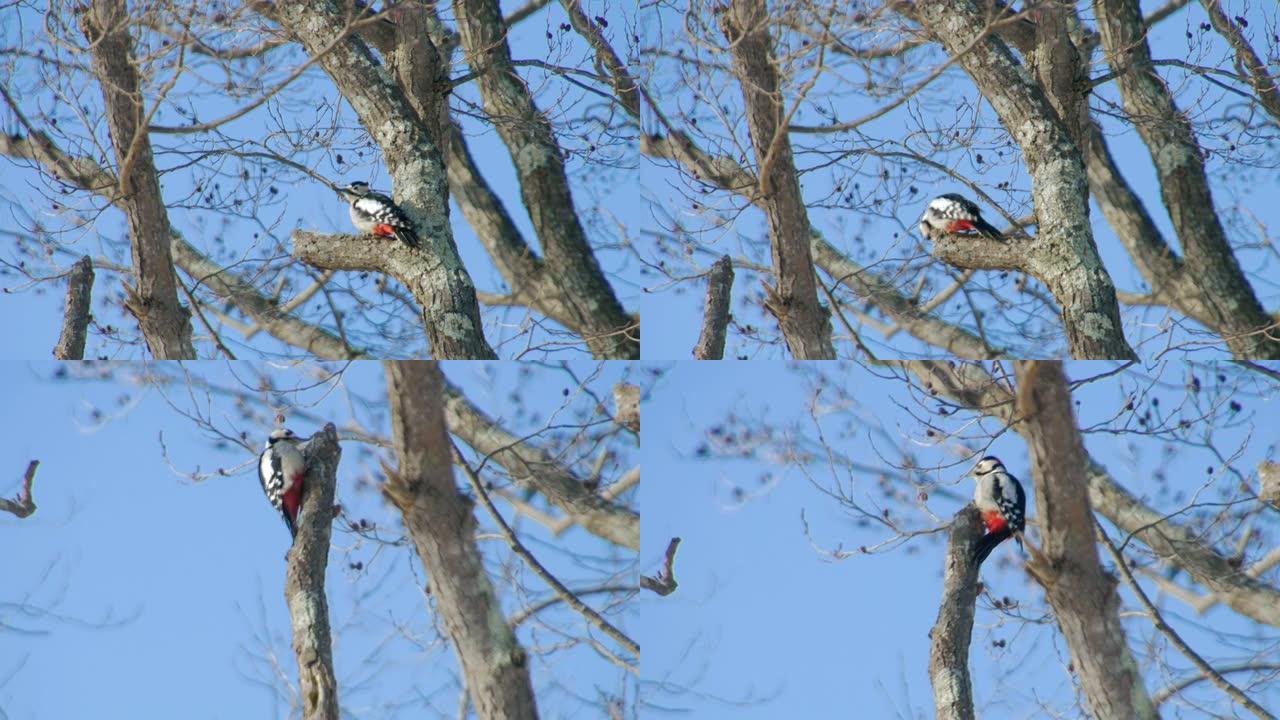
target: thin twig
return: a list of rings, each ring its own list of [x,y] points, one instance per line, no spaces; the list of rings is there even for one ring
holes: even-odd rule
[[[1259,717],[1265,720],[1276,720],[1274,716],[1251,700],[1240,690],[1231,683],[1187,645],[1174,629],[1165,622],[1160,613],[1141,588],[1129,569],[1125,558],[1111,541],[1095,517],[1095,529],[1100,540],[1107,548],[1114,560],[1117,568],[1125,578],[1137,598],[1147,609],[1157,630],[1166,636],[1175,647],[1205,675],[1236,701]]]
[[[639,645],[615,627],[606,619],[579,599],[544,567],[520,541],[493,504],[477,474],[466,461],[451,439],[454,455],[454,461],[462,467],[470,482],[479,502],[483,505],[516,554],[559,595],[564,602],[581,614],[590,622],[615,640],[638,658],[640,654]]]

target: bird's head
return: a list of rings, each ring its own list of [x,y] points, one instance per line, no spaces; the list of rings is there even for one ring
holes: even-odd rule
[[[987,456],[978,461],[971,473],[973,476],[978,477],[997,471],[1003,471],[1004,467],[1001,461],[995,456]]]
[[[292,430],[285,428],[276,428],[271,433],[267,441],[268,448],[280,441],[293,442],[298,443],[299,439]]]
[[[339,193],[346,198],[353,199],[366,196],[370,192],[370,188],[367,183],[360,181],[355,181],[346,186],[336,188]]]

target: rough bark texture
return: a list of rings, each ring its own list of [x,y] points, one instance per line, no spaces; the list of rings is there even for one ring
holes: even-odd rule
[[[90,45],[93,69],[103,93],[107,124],[119,174],[120,205],[128,218],[135,286],[125,285],[127,309],[136,317],[151,354],[158,359],[195,359],[190,312],[180,304],[169,244],[169,222],[159,185],[148,135],[145,130],[145,111],[129,25],[129,14],[125,0],[94,0],[91,8],[81,16],[81,28]]]
[[[1135,0],[1095,0],[1094,6],[1106,59],[1114,72],[1124,108],[1150,152],[1159,181],[1162,199],[1184,251],[1186,271],[1148,279],[1155,291],[1175,297],[1172,304],[1221,334],[1233,354],[1240,359],[1280,359],[1280,329],[1259,303],[1234,254],[1218,216],[1203,163],[1202,152],[1191,125],[1153,65],[1138,4]],[[1178,286],[1177,290],[1163,289],[1170,281]]]
[[[747,124],[759,171],[759,203],[768,218],[772,261],[777,286],[766,285],[766,309],[775,316],[793,357],[797,359],[835,359],[829,311],[819,304],[808,233],[809,223],[786,128],[780,81],[775,64],[773,41],[767,28],[771,17],[765,0],[733,0],[721,19],[721,28],[729,44],[735,73],[743,92]]]
[[[537,710],[529,676],[527,656],[504,617],[476,544],[473,503],[458,492],[453,478],[451,449],[443,414],[444,380],[435,362],[385,362],[394,443],[399,467],[388,479],[382,490],[400,511],[430,580],[430,591],[438,600],[439,613],[460,660],[466,687],[477,716],[485,720],[537,718]]]
[[[422,119],[399,85],[373,57],[361,39],[349,34],[347,7],[332,0],[312,2],[280,2],[269,12],[311,55],[320,55],[319,63],[348,102],[383,153],[393,184],[396,200],[417,226],[422,249],[388,253],[388,244],[366,239],[362,244],[393,256],[388,262],[411,291],[423,312],[431,354],[436,358],[463,359],[486,359],[496,357],[483,335],[474,286],[459,258],[449,223],[448,186],[439,140],[428,133],[430,119]],[[351,263],[338,246],[350,244],[303,233],[303,240],[311,239],[306,256],[295,246],[295,257],[321,267],[342,267]],[[333,251],[328,263],[319,254],[326,250]],[[330,48],[334,38],[349,35]]]
[[[613,387],[613,393],[615,404],[615,422],[635,433],[639,433],[641,426],[641,413],[640,390],[638,386],[627,383],[619,383]]]
[[[326,568],[330,544],[337,470],[341,455],[336,428],[332,423],[301,445],[307,468],[297,536],[288,554],[285,593],[292,623],[293,645],[299,667],[299,686],[304,720],[339,720],[337,685],[333,668],[331,634],[325,590]]]
[[[1086,176],[1081,154],[1047,96],[1025,67],[1018,64],[1002,41],[993,35],[974,41],[987,32],[988,12],[971,0],[958,0],[952,3],[916,3],[917,19],[964,67],[1020,148],[1030,176],[1040,239],[1044,241],[1025,257],[1023,270],[1043,281],[1059,302],[1071,357],[1095,359],[1136,357],[1123,335],[1115,289],[1097,253],[1090,228]]]
[[[978,588],[978,567],[972,560],[974,548],[983,533],[979,511],[970,503],[958,513],[953,520],[945,562],[943,591],[937,620],[930,633],[931,642],[929,672],[934,693],[936,717],[940,720],[972,720],[974,714],[969,666],[970,643]]]
[[[708,273],[708,285],[705,306],[703,324],[699,339],[693,351],[694,358],[698,360],[716,360],[723,359],[727,330],[730,318],[730,307],[732,284],[734,275],[731,257],[726,255],[719,259]]]
[[[54,349],[54,357],[60,360],[83,360],[91,308],[92,290],[94,275],[92,259],[88,256],[84,256],[74,264],[68,275],[68,285],[64,313],[64,321],[59,340]]]
[[[1066,378],[1060,362],[1019,361],[1015,368],[1018,382],[1017,411],[1023,419],[1033,474],[1042,543],[1041,555],[1049,564],[1048,568],[1037,563],[1034,574],[1041,583],[1070,650],[1074,669],[1093,715],[1103,720],[1155,718],[1156,714],[1128,645],[1118,615],[1120,603],[1115,578],[1104,573],[1098,559],[1086,471],[1089,463],[1076,423]]]
[[[457,0],[454,5],[461,42],[467,63],[478,76],[478,84],[485,112],[508,148],[520,185],[524,204],[544,251],[545,274],[561,287],[557,310],[567,317],[566,326],[579,329],[595,357],[640,359],[640,346],[637,321],[625,312],[606,281],[577,214],[564,166],[562,152],[549,122],[536,106],[531,93],[513,67],[504,22],[496,0]]]
[[[640,519],[638,513],[614,503],[587,489],[582,479],[556,461],[552,455],[509,433],[468,401],[458,389],[446,384],[445,412],[450,431],[478,452],[505,468],[517,486],[536,490],[590,533],[632,550],[639,551],[640,533]]]

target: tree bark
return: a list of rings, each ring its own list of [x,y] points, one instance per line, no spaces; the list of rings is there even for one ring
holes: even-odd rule
[[[1015,366],[1018,384],[1017,411],[1022,420],[1035,480],[1034,484],[1043,550],[1034,557],[1046,559],[1048,566],[1036,561],[1030,570],[1043,587],[1072,656],[1072,663],[1093,715],[1101,719],[1143,719],[1157,716],[1125,638],[1118,614],[1120,602],[1115,578],[1103,572],[1097,554],[1087,478],[1088,461],[1075,419],[1070,394],[1061,362],[1019,361]]]
[[[918,20],[966,70],[1020,148],[1030,175],[1040,241],[1024,258],[1024,270],[1046,284],[1060,306],[1070,354],[1073,358],[1128,359],[1136,357],[1124,336],[1113,283],[1099,257],[1090,227],[1086,177],[1082,154],[1042,89],[1013,58],[1004,44],[987,30],[988,11],[971,0],[959,0],[947,3],[918,3],[912,6]]]
[[[1202,152],[1187,115],[1178,108],[1168,88],[1154,68],[1138,3],[1132,0],[1094,0],[1098,28],[1109,65],[1116,75],[1123,107],[1150,152],[1159,182],[1161,195],[1185,255],[1185,270],[1170,277],[1148,277],[1148,281],[1158,293],[1171,281],[1180,286],[1181,293],[1192,297],[1192,302],[1174,302],[1175,306],[1219,332],[1236,359],[1280,359],[1280,331],[1275,320],[1266,313],[1238,262],[1219,219],[1204,166]]]
[[[537,710],[529,676],[527,656],[503,615],[475,541],[476,523],[473,513],[474,502],[459,493],[454,482],[452,454],[443,411],[444,380],[435,362],[384,362],[398,468],[390,474],[382,491],[398,507],[430,581],[430,591],[438,600],[438,610],[460,660],[468,694],[478,716],[484,720],[537,718]]]
[[[397,252],[386,243],[365,239],[353,253],[379,252],[393,256],[389,259],[413,293],[423,314],[432,357],[448,359],[491,359],[496,357],[483,334],[474,286],[458,256],[449,221],[448,186],[439,137],[432,137],[428,131],[432,118],[422,118],[391,75],[373,58],[364,42],[351,33],[347,4],[328,0],[305,2],[293,0],[277,3],[263,10],[283,26],[327,72],[382,152],[392,179],[396,200],[416,225],[422,248]],[[295,257],[321,267],[341,267],[348,262],[341,242],[308,233],[295,233],[295,242],[311,243],[301,250],[295,244]]]
[[[478,452],[504,467],[518,487],[535,489],[590,533],[626,548],[638,551],[640,540],[640,518],[638,513],[609,501],[586,488],[582,478],[576,476],[547,452],[510,433],[470,403],[460,391],[446,383],[444,392],[446,416],[450,431]]]
[[[132,257],[136,287],[125,286],[125,306],[136,318],[151,354],[158,359],[195,359],[189,310],[180,305],[169,243],[169,223],[157,176],[146,126],[141,84],[129,29],[129,15],[126,0],[93,0],[92,7],[81,16],[81,30],[89,42],[94,73],[103,92],[107,124],[117,164],[120,202],[129,222]]]
[[[594,357],[640,359],[640,345],[637,322],[624,311],[606,280],[579,219],[563,163],[563,154],[548,120],[537,107],[530,92],[514,68],[506,38],[506,27],[496,0],[454,0],[459,34],[467,63],[477,75],[484,110],[507,147],[519,179],[523,201],[543,250],[547,276],[563,288],[559,295],[560,311],[569,317],[567,326],[580,329]]]
[[[977,508],[970,503],[957,514],[952,523],[945,562],[943,591],[938,616],[930,634],[931,642],[929,672],[934,694],[936,717],[940,720],[972,720],[974,713],[969,663],[971,636],[978,590],[979,566],[972,561],[975,545],[984,533]]]
[[[693,351],[694,358],[698,360],[716,360],[723,359],[726,337],[730,316],[731,291],[734,274],[731,259],[726,255],[717,260],[709,272],[703,324],[699,339]]]
[[[59,340],[54,349],[54,357],[60,360],[83,360],[87,336],[87,330],[91,315],[92,288],[94,280],[94,275],[92,259],[86,255],[76,262],[68,274],[68,285],[64,313],[64,321]]]
[[[768,29],[770,14],[765,0],[733,0],[721,19],[721,28],[728,42],[735,72],[743,93],[747,124],[758,167],[760,204],[768,218],[772,261],[777,286],[766,285],[766,307],[775,317],[793,357],[797,359],[835,359],[829,311],[819,304],[808,232],[809,222],[789,141],[772,38]]]
[[[326,567],[330,545],[337,470],[341,454],[336,428],[331,422],[321,431],[301,445],[307,468],[297,536],[287,558],[285,596],[292,622],[293,646],[299,667],[299,689],[303,704],[303,719],[308,720],[339,720],[338,690],[333,668],[331,634],[325,589]]]

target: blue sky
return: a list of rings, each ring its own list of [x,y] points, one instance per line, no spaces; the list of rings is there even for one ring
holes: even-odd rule
[[[81,717],[171,718],[179,707],[184,718],[285,717],[272,690],[271,652],[283,677],[296,684],[296,669],[282,587],[288,531],[264,499],[245,449],[222,450],[169,406],[158,392],[115,383],[52,380],[53,365],[9,362],[0,376],[10,412],[3,415],[2,494],[12,497],[28,460],[41,459],[35,490],[38,512],[23,521],[0,513],[0,535],[7,550],[0,608],[0,717],[51,720]],[[456,714],[456,661],[433,627],[433,613],[423,606],[421,563],[407,550],[362,540],[339,525],[335,527],[327,581],[342,705],[352,718],[418,717]],[[473,363],[444,368],[475,403],[521,434],[537,429],[555,407],[591,407],[595,401],[575,391],[565,373],[539,368],[522,381],[517,366]],[[633,698],[634,680],[620,686],[618,670],[585,647],[566,646],[532,663],[543,717],[578,717],[604,691]],[[618,567],[634,583],[632,553],[611,548],[576,528],[557,539],[526,519],[515,522],[532,551],[571,588],[599,582],[606,567]],[[381,364],[359,363],[345,370],[340,388],[327,383],[290,395],[298,406],[335,421],[341,430],[354,418],[373,431],[384,431],[363,401],[384,398]],[[378,523],[385,539],[400,536],[398,516],[367,486],[375,469],[369,447],[347,439],[339,472],[338,498],[351,515]],[[508,557],[495,540],[481,543],[507,613],[522,606],[511,593],[512,577],[536,600],[549,594],[541,581]],[[231,399],[174,391],[178,408],[206,408],[219,428],[248,427],[256,445],[264,432],[242,420]],[[525,623],[519,637],[529,647],[548,648],[566,639],[550,626],[581,635],[584,621],[555,611],[542,616],[548,625]],[[253,377],[247,368],[211,362],[188,367],[193,375],[224,383]],[[162,458],[161,432],[172,463],[184,472],[238,469],[233,475],[192,482],[177,475]],[[603,395],[631,369],[607,363],[588,387]],[[268,371],[277,388],[311,385],[311,376],[299,368]],[[620,456],[605,477],[615,477],[639,461],[634,448],[614,442]],[[633,611],[610,612],[611,621],[630,632]],[[288,425],[305,436],[319,427],[294,417]],[[573,367],[583,378],[598,366],[587,362]],[[539,421],[517,411],[522,407],[542,413]],[[94,421],[92,408],[99,408],[110,421]],[[521,406],[509,398],[517,389],[526,402]],[[587,599],[602,609],[605,595]]]
[[[646,408],[644,439],[647,473],[642,561],[646,575],[658,568],[669,537],[683,538],[676,562],[677,592],[665,599],[646,592],[641,605],[647,696],[653,717],[743,718],[932,717],[932,698],[927,672],[929,631],[937,616],[945,535],[925,535],[888,551],[833,561],[821,551],[869,546],[890,537],[881,527],[865,523],[818,489],[840,479],[853,499],[876,512],[883,507],[911,528],[935,526],[911,506],[884,500],[874,472],[847,469],[846,460],[829,467],[821,453],[805,466],[813,483],[794,464],[784,468],[763,459],[764,451],[745,459],[698,453],[715,426],[758,426],[761,419],[800,442],[817,436],[807,412],[812,376],[827,377],[821,427],[835,450],[857,464],[887,469],[906,449],[921,468],[959,461],[954,442],[938,448],[908,411],[920,410],[903,385],[852,366],[819,365],[803,371],[779,362],[724,365],[679,364],[671,370]],[[1071,683],[1064,669],[1066,646],[1051,626],[1017,623],[980,600],[971,652],[976,704],[981,717],[1045,717],[1049,707],[1070,712]],[[1127,488],[1166,510],[1177,506],[1162,497],[1153,473],[1164,472],[1172,489],[1192,492],[1206,480],[1207,453],[1196,449],[1165,457],[1162,443],[1137,436],[1089,434],[1085,445]],[[1235,467],[1250,473],[1260,458],[1276,456],[1277,434],[1258,420],[1276,414],[1277,392],[1257,399],[1262,382],[1226,371],[1244,410],[1230,422],[1220,421],[1213,438],[1224,449],[1248,441]],[[1182,604],[1160,595],[1157,602],[1187,641],[1205,655],[1237,656],[1206,631],[1209,627],[1255,639],[1275,636],[1219,608],[1197,618]],[[1024,575],[1016,550],[1010,544],[996,549],[981,573],[994,595],[1017,600],[1026,616],[1040,617],[1045,608],[1042,591]],[[1091,424],[1118,410],[1142,382],[1135,378],[1092,383],[1077,391],[1082,423]],[[929,472],[929,509],[946,522],[972,494],[971,481],[961,480],[971,462]],[[1025,444],[1008,432],[989,446],[1032,491]],[[1183,367],[1177,364],[1149,371],[1159,379],[1154,394],[1168,411],[1182,399]],[[1111,365],[1073,363],[1067,373],[1074,380],[1098,374]],[[1129,620],[1130,644],[1151,633],[1143,621]],[[971,449],[981,450],[979,427],[965,426]],[[942,428],[958,431],[963,419],[931,417]],[[1220,709],[1221,694],[1203,688],[1198,696]],[[1280,690],[1273,682],[1262,704],[1280,705]],[[1146,676],[1151,693],[1164,686],[1161,677]],[[1213,373],[1200,371],[1207,388]],[[1216,475],[1214,488],[1230,481]]]
[[[165,150],[213,140],[203,136],[153,135],[162,179],[171,220],[189,242],[248,277],[266,257],[278,258],[292,246],[288,235],[297,228],[321,232],[351,232],[346,205],[317,181],[288,169],[265,184],[279,192],[255,191],[262,170],[259,163],[214,155],[205,158],[200,169],[215,168],[221,173],[211,178],[188,167],[190,159]],[[594,117],[607,117],[597,98],[543,69],[523,67],[540,105],[556,123],[574,120],[572,131],[562,136],[576,206],[590,239],[601,247],[597,256],[622,304],[630,311],[639,311],[641,278],[622,241],[648,219],[648,213],[633,200],[636,154],[634,142],[616,143],[597,122],[579,117],[587,106]],[[379,155],[365,146],[366,137],[348,106],[338,97],[327,75],[316,67],[279,96],[270,116],[263,107],[221,128],[226,146],[271,138],[279,152],[335,183],[366,179],[385,192],[391,189]],[[48,357],[58,336],[65,285],[40,284],[33,287],[13,269],[0,268],[0,326],[14,330],[6,357]],[[474,119],[479,92],[470,83],[455,89],[455,103],[475,161],[530,244],[541,251],[525,212],[508,151],[490,125]],[[403,308],[378,291],[374,276],[341,272],[328,299],[320,296],[305,305],[304,317],[333,329],[329,300],[348,313],[346,330],[359,346],[381,330],[371,324],[386,323],[390,331],[402,330]],[[564,10],[554,3],[512,29],[508,37],[514,57],[590,69],[593,55],[575,32],[559,29],[567,20]],[[36,221],[56,229],[69,216],[51,210],[39,174],[5,159],[0,162],[0,230],[23,231]],[[66,128],[79,127],[74,113],[37,89],[36,65],[21,60],[14,71],[0,65],[0,80],[13,71],[12,93],[18,95],[32,121],[40,124],[40,108]],[[455,204],[451,214],[454,240],[478,290],[502,293],[506,286]],[[104,243],[124,238],[128,228],[121,213],[110,209],[97,218],[90,231],[58,236],[72,250],[53,259],[63,269],[82,254],[101,255]],[[497,307],[484,313],[485,334],[499,356],[507,359],[526,349],[525,339],[509,342],[527,329],[524,309]],[[225,116],[254,98],[228,98],[217,83],[212,91],[206,85],[191,99],[202,122]],[[625,2],[592,10],[610,23],[604,31],[624,56],[634,29],[633,10]],[[331,149],[308,153],[288,150],[281,130],[309,129],[314,122],[323,131],[330,122],[337,127]],[[41,30],[39,15],[11,7],[0,31],[0,46],[29,46],[28,36]],[[117,298],[119,277],[100,269],[94,290],[96,320],[133,327],[136,322],[102,306],[104,298]],[[207,189],[216,182],[223,197],[244,197],[243,217],[203,209],[191,189],[199,182]],[[256,79],[265,88],[282,81],[307,58],[295,49],[275,53]],[[18,253],[12,236],[2,232],[4,250],[0,258],[41,276],[49,274],[43,252]],[[90,338],[87,355],[126,359],[138,357],[140,350]],[[262,332],[247,344],[256,352],[298,354]],[[73,83],[82,103],[100,108],[101,94],[96,86]],[[167,105],[156,114],[156,125],[182,125],[191,121]],[[239,357],[254,357],[238,332],[227,329],[223,339]],[[419,333],[410,343],[392,345],[402,357],[421,357],[425,341]],[[284,296],[289,298],[310,283],[296,276]],[[7,108],[0,112],[7,132],[19,130]],[[193,75],[222,78],[221,71],[197,67]],[[271,276],[257,279],[269,294],[277,289]],[[174,90],[174,98],[191,89],[190,76]],[[513,0],[501,4],[508,14],[526,3]],[[231,34],[220,39],[231,45],[247,41]],[[248,73],[257,61],[245,61],[235,67]],[[105,148],[105,126],[95,128]],[[187,61],[196,67],[203,59],[192,55]],[[112,261],[129,265],[127,254]],[[242,171],[248,171],[253,182],[242,180]],[[365,312],[370,323],[354,319]],[[538,342],[547,335],[534,329]]]
[[[1030,182],[993,111],[957,64],[903,106],[849,133],[791,135],[810,220],[829,243],[910,293],[918,275],[927,274],[932,282],[924,296],[931,297],[951,281],[934,269],[920,273],[931,261],[913,229],[929,199],[945,192],[974,193],[951,178],[914,161],[876,155],[911,150],[979,184],[1001,206],[1015,217],[1031,213]],[[1237,254],[1265,308],[1277,307],[1276,257],[1266,246],[1280,224],[1280,206],[1271,201],[1280,190],[1272,145],[1243,129],[1243,99],[1208,85],[1188,71],[1162,66],[1182,109],[1195,108],[1201,146],[1214,154],[1207,160],[1216,206],[1232,241],[1243,246]],[[642,166],[641,181],[655,205],[654,224],[666,231],[679,222],[677,238],[659,243],[649,235],[641,254],[680,280],[702,273],[722,253],[768,266],[767,225],[761,212],[720,191],[712,191],[665,167]],[[948,59],[935,45],[916,50],[903,61],[876,62],[871,73],[833,52],[823,57],[828,71],[811,89],[807,87],[817,53],[803,50],[793,34],[790,49],[807,60],[787,97],[791,104],[800,86],[809,92],[791,122],[814,127],[855,120],[896,101],[897,94],[868,99],[862,85],[875,72],[911,87]],[[694,98],[675,73],[678,61],[667,56],[655,76],[654,91],[665,116],[691,133],[702,148],[738,158],[745,152],[754,167],[739,87],[725,80],[709,83],[708,97]],[[1048,340],[1022,339],[1015,354],[1066,354],[1058,320],[1015,287],[1017,276],[981,271],[969,284],[975,305],[988,311],[987,329],[999,347],[1015,342],[993,318],[998,315],[1025,324],[1028,333],[1050,332]],[[1115,162],[1168,241],[1180,250],[1164,208],[1149,151],[1132,128],[1113,119],[1119,92],[1109,83],[1096,88],[1091,103],[1104,127]],[[699,334],[706,282],[654,281],[647,307],[660,308],[667,333],[646,333],[645,358],[688,358]],[[1154,57],[1233,69],[1230,50],[1216,33],[1199,29],[1206,12],[1193,2],[1156,27],[1148,37]],[[1145,284],[1094,202],[1090,216],[1098,251],[1118,290],[1143,293]],[[1141,357],[1165,348],[1166,312],[1160,308],[1123,308],[1126,336]],[[777,336],[776,321],[761,312],[759,276],[740,268],[734,282],[732,310],[738,323],[755,325],[765,337]],[[1263,55],[1275,23],[1272,3],[1232,3],[1232,9],[1250,20],[1248,35]],[[942,354],[901,332],[885,343],[878,331],[867,328],[861,337],[880,358],[917,353]],[[753,359],[785,358],[785,347],[746,340],[731,329],[725,356],[745,355]],[[947,316],[973,330],[973,314],[962,294],[945,305]],[[898,41],[898,36],[868,32],[844,40],[856,46],[880,47]],[[724,57],[683,41],[681,57],[697,57],[714,64]],[[670,18],[654,30],[682,38],[691,24]],[[972,146],[938,150],[932,143],[945,143],[954,129],[957,137],[972,138]],[[712,21],[705,41],[722,47],[724,40]],[[854,301],[845,309],[856,328],[862,303]],[[1161,0],[1142,1],[1146,14],[1166,4]],[[1081,3],[1084,22],[1093,23],[1091,4]],[[1241,161],[1261,158],[1266,169],[1246,167]],[[860,197],[854,204],[843,199],[837,186]],[[987,291],[992,291],[1009,304],[997,309]],[[1095,57],[1094,76],[1103,75],[1107,68]],[[983,200],[986,217],[1002,217]],[[832,318],[837,338],[848,333]],[[717,146],[698,133],[720,139]],[[727,123],[734,139],[725,141]],[[685,66],[689,79],[699,75]]]

